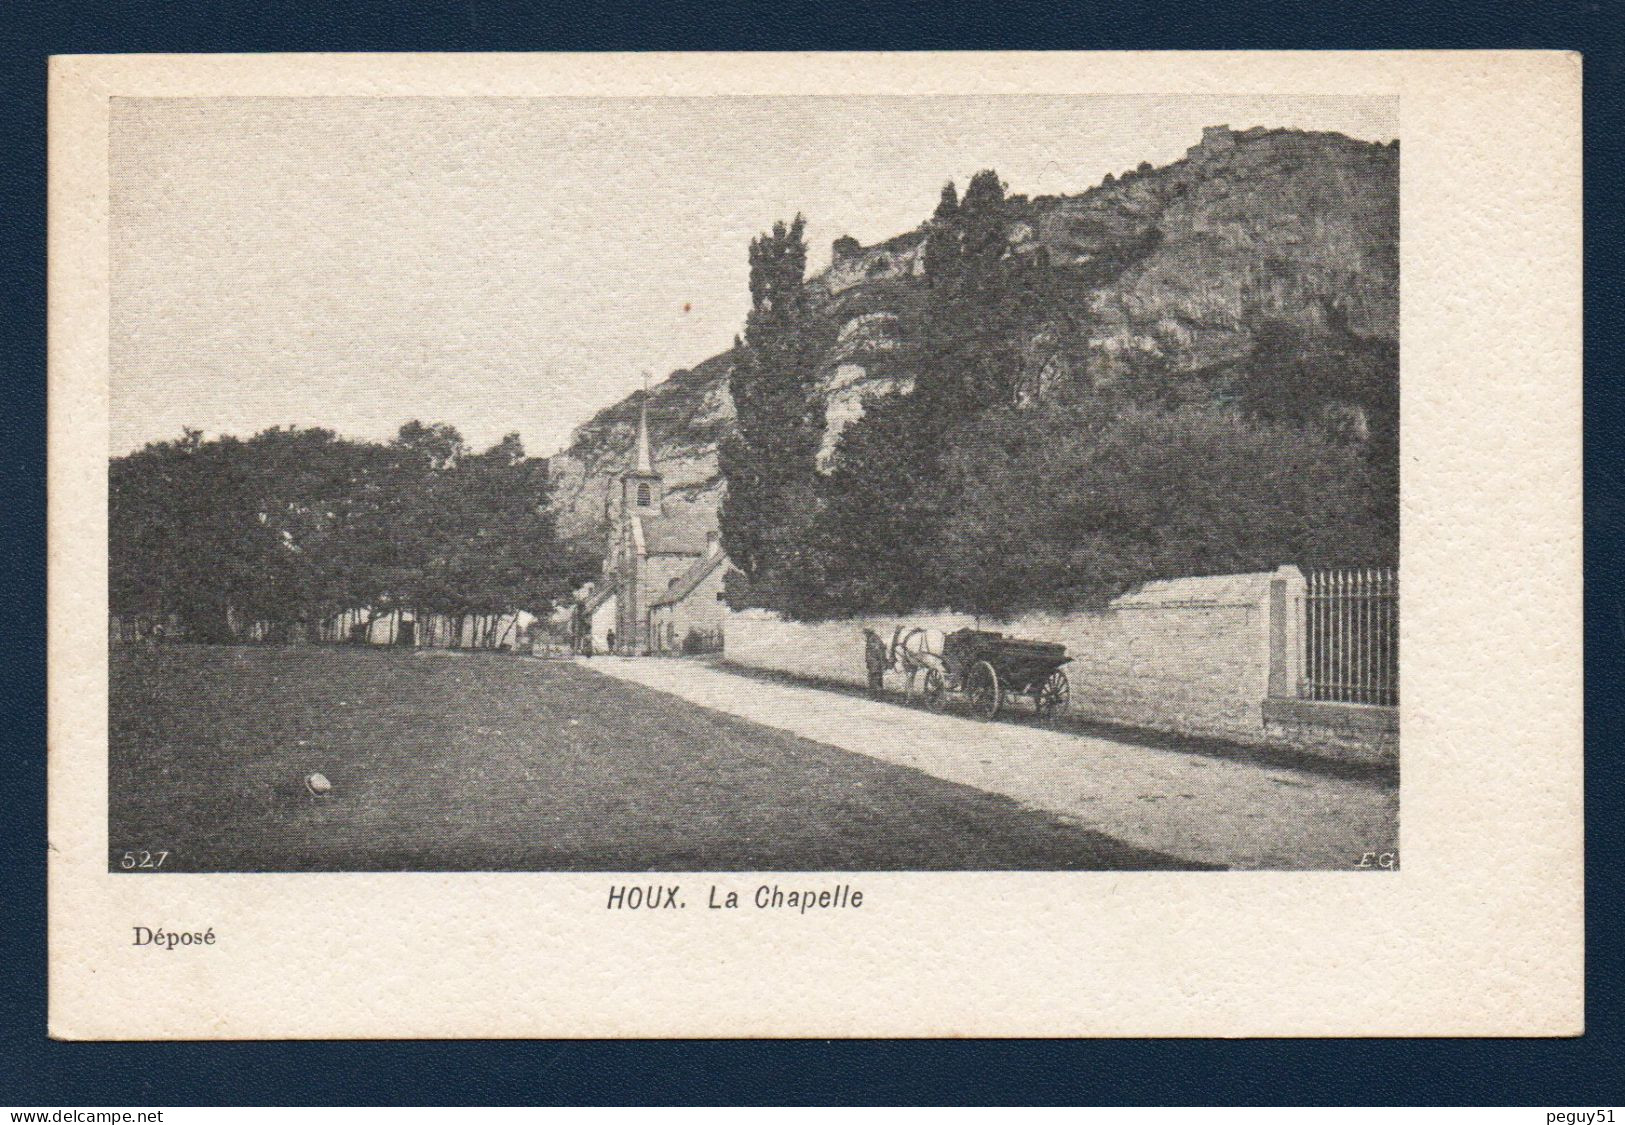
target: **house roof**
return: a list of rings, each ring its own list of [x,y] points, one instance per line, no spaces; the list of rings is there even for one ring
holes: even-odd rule
[[[594,612],[618,592],[618,582],[608,581],[600,588],[595,590],[585,603],[585,611],[590,614]]]
[[[663,594],[651,603],[651,608],[664,605],[674,604],[686,598],[713,572],[728,561],[726,555],[719,550],[706,557],[701,559],[692,566]]]

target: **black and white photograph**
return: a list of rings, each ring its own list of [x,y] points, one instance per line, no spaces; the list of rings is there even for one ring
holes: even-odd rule
[[[1210,1037],[1576,1035],[1585,1029],[1579,60],[1559,52],[931,52],[58,56],[50,66],[48,764],[51,1035],[68,1040]]]
[[[113,97],[109,116],[108,871],[114,874],[324,872],[1366,871],[1376,879],[1400,870],[1400,130],[1393,96],[964,96],[499,97]]]

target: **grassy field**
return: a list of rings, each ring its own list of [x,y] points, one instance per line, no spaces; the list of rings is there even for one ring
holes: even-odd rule
[[[164,871],[1151,869],[1182,866],[995,796],[727,716],[569,664],[494,654],[455,654],[330,647],[256,648],[175,645],[156,649],[116,647],[111,667],[110,868],[116,871],[125,850],[168,851]],[[332,779],[332,795],[313,799],[302,782],[314,770]]]

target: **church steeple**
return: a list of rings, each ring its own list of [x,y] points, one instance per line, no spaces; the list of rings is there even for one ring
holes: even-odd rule
[[[622,475],[622,510],[624,515],[657,516],[662,512],[662,475],[654,468],[648,424],[647,402],[649,394],[645,374],[645,388],[640,399],[638,427],[630,466]]]
[[[640,403],[640,411],[635,450],[634,464],[631,471],[639,475],[656,475],[653,466],[648,430],[647,407],[647,389],[646,387]]]

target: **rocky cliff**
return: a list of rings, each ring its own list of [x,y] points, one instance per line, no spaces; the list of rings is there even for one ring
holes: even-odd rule
[[[1257,327],[1267,321],[1293,323],[1311,333],[1335,316],[1342,331],[1394,343],[1398,333],[1398,148],[1333,134],[1212,126],[1181,160],[1160,168],[1143,165],[1074,196],[1011,197],[1011,252],[1040,255],[1079,313],[1065,324],[1040,325],[1023,345],[1033,398],[1065,382],[1107,384],[1132,371],[1193,372],[1224,370],[1248,356]],[[808,281],[819,305],[841,327],[822,374],[827,406],[826,454],[844,425],[859,414],[864,393],[907,385],[910,335],[922,297],[923,256],[929,225],[871,247],[838,239],[830,268]],[[659,468],[666,474],[669,511],[713,527],[721,490],[716,450],[732,419],[728,354],[668,376],[651,394],[650,415]],[[609,481],[625,464],[635,435],[636,403],[629,399],[606,409],[577,429],[568,448],[553,458],[554,500],[565,535],[595,535],[603,523]]]

